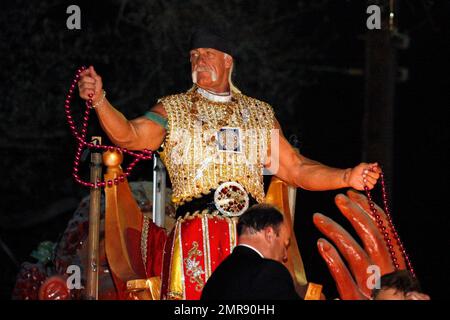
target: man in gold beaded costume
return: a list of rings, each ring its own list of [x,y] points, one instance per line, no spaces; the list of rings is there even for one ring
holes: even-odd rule
[[[233,47],[218,30],[203,28],[196,31],[192,36],[190,56],[193,85],[187,92],[161,98],[155,106],[143,116],[129,121],[106,100],[101,78],[92,66],[83,72],[79,82],[80,96],[87,100],[91,96],[103,129],[114,143],[125,148],[139,150],[146,149],[157,150],[161,148],[161,158],[167,168],[172,183],[173,197],[178,219],[166,243],[163,262],[161,297],[165,299],[199,299],[204,284],[216,267],[236,245],[235,221],[251,204],[264,202],[263,170],[270,172],[289,184],[309,190],[328,190],[351,187],[362,191],[366,184],[371,190],[379,177],[379,170],[376,163],[362,163],[353,168],[343,169],[332,168],[307,158],[294,150],[284,137],[270,105],[241,93],[231,82],[233,63]]]

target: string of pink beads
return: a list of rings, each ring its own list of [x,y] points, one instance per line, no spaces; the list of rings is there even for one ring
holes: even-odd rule
[[[151,159],[153,155],[152,151],[145,149],[141,152],[135,152],[127,150],[128,149],[114,146],[98,145],[85,141],[86,137],[88,123],[90,112],[92,109],[92,93],[86,104],[86,109],[84,112],[81,128],[81,133],[77,131],[73,118],[70,105],[73,97],[73,93],[77,84],[80,79],[80,75],[87,67],[83,66],[78,69],[69,89],[65,102],[65,112],[67,121],[73,135],[77,141],[77,147],[73,167],[73,172],[72,174],[77,183],[87,187],[96,188],[116,185],[125,180],[125,177],[128,177],[133,169],[139,161]],[[95,183],[82,180],[79,176],[79,166],[82,152],[84,148],[106,151],[112,151],[116,150],[120,152],[134,157],[134,159],[125,170],[123,174],[113,180],[102,181],[98,181]]]
[[[392,218],[388,204],[388,199],[383,172],[381,172],[380,177],[382,189],[382,194],[384,209],[387,218],[388,226],[396,241],[404,258],[408,268],[412,275],[416,277],[413,266],[407,253],[393,223]],[[384,240],[388,248],[395,270],[399,270],[399,265],[394,248],[392,241],[380,215],[375,207],[369,188],[365,185],[364,188],[369,203],[369,207],[372,215],[375,219],[376,223],[384,238]]]

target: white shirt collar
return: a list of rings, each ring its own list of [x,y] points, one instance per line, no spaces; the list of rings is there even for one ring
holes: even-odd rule
[[[227,92],[227,93],[220,94],[211,92],[199,87],[197,88],[197,92],[205,98],[211,101],[216,102],[230,102],[232,97],[231,93]]]
[[[260,251],[259,251],[255,248],[247,244],[238,244],[238,246],[244,246],[249,248],[253,250],[258,253],[261,257],[261,258],[265,258],[264,257]]]

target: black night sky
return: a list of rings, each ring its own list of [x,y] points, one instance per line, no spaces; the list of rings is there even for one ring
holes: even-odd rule
[[[306,156],[334,167],[351,167],[363,161],[363,116],[365,100],[365,46],[367,1],[354,0],[286,1],[253,1],[247,0],[205,1],[150,0],[70,1],[54,0],[38,1],[14,0],[0,3],[0,80],[1,84],[0,105],[1,208],[0,213],[0,299],[10,299],[19,266],[5,253],[7,248],[18,263],[32,260],[30,254],[41,241],[58,241],[81,198],[89,192],[73,181],[70,173],[76,146],[64,118],[64,98],[74,73],[79,66],[93,64],[103,79],[108,98],[126,117],[133,118],[142,114],[162,96],[184,91],[190,87],[188,40],[191,28],[200,21],[212,19],[228,28],[237,45],[236,84],[246,94],[272,104],[287,138]],[[449,122],[445,112],[449,101],[448,75],[450,2],[445,0],[398,0],[397,23],[399,31],[409,37],[409,46],[397,51],[397,65],[407,71],[407,78],[395,83],[394,128],[390,135],[394,141],[393,168],[392,213],[400,235],[409,253],[425,292],[435,299],[449,299],[449,210],[445,202],[449,195],[448,180]],[[316,249],[316,241],[321,235],[312,223],[312,214],[319,211],[348,227],[334,203],[334,196],[343,190],[328,192],[311,192],[298,189],[295,230],[309,280],[324,285],[324,291],[330,299],[337,296],[333,281]],[[76,3],[81,9],[81,30],[68,30],[66,7]],[[140,163],[129,180],[150,180],[152,176],[150,163]],[[95,115],[90,123],[89,135],[103,135]],[[79,98],[73,107],[81,112],[83,105]]]

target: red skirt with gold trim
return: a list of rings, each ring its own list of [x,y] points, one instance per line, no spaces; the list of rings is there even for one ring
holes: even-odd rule
[[[236,219],[208,213],[204,211],[201,213],[197,212],[187,217],[178,219],[167,241],[164,249],[163,262],[161,295],[161,299],[174,299],[195,300],[200,299],[202,290],[207,280],[215,269],[230,253],[236,245]]]

